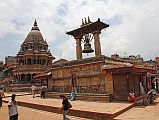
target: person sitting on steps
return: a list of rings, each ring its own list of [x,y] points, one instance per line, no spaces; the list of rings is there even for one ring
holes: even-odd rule
[[[130,102],[134,102],[135,100],[135,96],[133,91],[131,89],[128,95],[128,101]]]

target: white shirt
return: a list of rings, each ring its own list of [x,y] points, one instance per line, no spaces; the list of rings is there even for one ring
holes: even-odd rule
[[[33,92],[34,91],[36,90],[36,86],[32,86],[31,88]]]
[[[15,101],[10,100],[8,103],[9,106],[11,106],[7,108],[9,108],[9,115],[12,116],[18,114],[17,104],[15,103],[13,102]]]

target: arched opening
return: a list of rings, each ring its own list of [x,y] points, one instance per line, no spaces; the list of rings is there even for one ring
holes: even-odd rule
[[[44,59],[42,59],[42,64],[43,66],[46,62],[46,60]]]
[[[31,59],[29,57],[27,60],[27,64],[30,65],[31,65]]]
[[[38,58],[37,60],[37,64],[40,64],[40,62]]]
[[[21,80],[19,81],[25,81],[26,79],[26,78],[25,74],[21,74]]]
[[[31,74],[29,72],[27,75],[27,82],[30,82],[32,78],[31,79]]]
[[[34,64],[36,64],[36,59],[34,59]]]

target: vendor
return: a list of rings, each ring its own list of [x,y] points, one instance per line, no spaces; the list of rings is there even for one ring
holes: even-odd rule
[[[135,96],[133,91],[131,89],[128,95],[128,101],[130,102],[134,102],[135,100]]]

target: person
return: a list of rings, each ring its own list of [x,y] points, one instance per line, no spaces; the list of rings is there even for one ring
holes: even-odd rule
[[[2,106],[2,98],[5,97],[4,92],[2,87],[0,90],[0,109]]]
[[[37,97],[35,95],[36,86],[34,85],[33,85],[31,87],[33,98]]]
[[[46,95],[45,97],[46,90],[44,86],[42,86],[41,89],[41,98],[46,98]]]
[[[76,89],[75,87],[74,87],[71,92],[70,99],[71,101],[75,100],[76,94],[77,94]]]
[[[62,109],[63,115],[63,120],[70,120],[70,119],[66,117],[67,111],[68,113],[69,108],[73,107],[72,106],[66,97],[67,96],[61,95],[60,94],[60,98],[62,98],[63,99],[62,104],[61,111]]]
[[[15,99],[16,95],[14,94],[12,94],[11,99],[8,103],[8,107],[9,111],[10,120],[18,120],[18,114],[17,103]]]
[[[128,95],[128,101],[130,102],[134,102],[135,100],[135,96],[133,91],[131,89]]]

